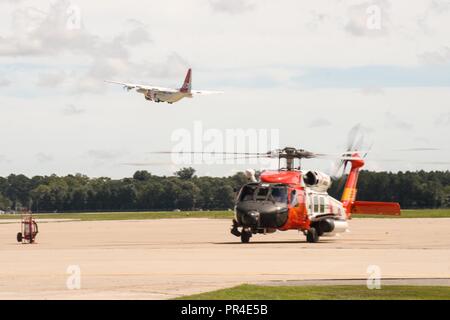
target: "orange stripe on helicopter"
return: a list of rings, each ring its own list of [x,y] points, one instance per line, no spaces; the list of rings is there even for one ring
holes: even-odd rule
[[[357,191],[357,189],[355,188],[345,188],[341,199],[341,202],[348,201],[354,201],[356,197]]]

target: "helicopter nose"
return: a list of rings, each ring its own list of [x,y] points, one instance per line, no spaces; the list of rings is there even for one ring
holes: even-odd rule
[[[257,211],[250,211],[248,212],[244,212],[241,214],[241,218],[243,225],[250,226],[256,226],[259,224],[260,218],[260,213]]]

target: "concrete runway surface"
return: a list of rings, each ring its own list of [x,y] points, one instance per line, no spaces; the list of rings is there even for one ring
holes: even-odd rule
[[[304,235],[296,231],[278,232],[274,234],[254,236],[249,244],[241,244],[239,239],[229,233],[230,221],[209,219],[175,219],[128,221],[65,222],[57,221],[38,221],[40,229],[36,244],[29,245],[18,244],[15,239],[20,223],[0,220],[0,299],[165,299],[227,287],[243,283],[289,283],[295,282],[310,284],[316,281],[347,279],[366,279],[368,266],[375,265],[380,267],[382,277],[396,279],[408,278],[413,285],[420,279],[419,284],[447,283],[450,276],[450,218],[434,219],[354,219],[350,221],[351,232],[332,238],[321,238],[321,243],[307,244]],[[79,266],[81,273],[81,290],[68,290],[66,283],[70,275],[66,272],[71,265]]]

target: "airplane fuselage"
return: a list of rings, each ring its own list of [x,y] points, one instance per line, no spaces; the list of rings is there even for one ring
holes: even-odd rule
[[[145,99],[149,101],[160,102],[166,102],[170,104],[178,101],[184,98],[192,98],[192,94],[189,92],[180,92],[182,91],[174,92],[155,91],[151,90],[142,90],[145,96]]]

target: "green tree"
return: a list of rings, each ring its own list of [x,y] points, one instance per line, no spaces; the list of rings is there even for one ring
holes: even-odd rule
[[[151,178],[152,174],[145,170],[140,170],[142,171],[136,171],[133,176],[133,179],[140,181],[147,181]]]
[[[31,191],[31,196],[33,200],[33,206],[32,210],[37,212],[44,211],[53,211],[54,209],[54,203],[52,197],[52,193],[51,188],[47,185],[40,185]]]
[[[12,202],[6,197],[0,193],[0,210],[4,210],[3,211],[7,210],[11,208]]]
[[[31,188],[30,179],[23,174],[17,175],[12,174],[7,177],[8,185],[6,192],[6,196],[13,202],[13,207],[28,206],[30,202],[30,194]]]
[[[196,170],[194,168],[190,167],[186,168],[183,168],[175,172],[175,175],[181,179],[186,180],[192,179],[194,176]]]

